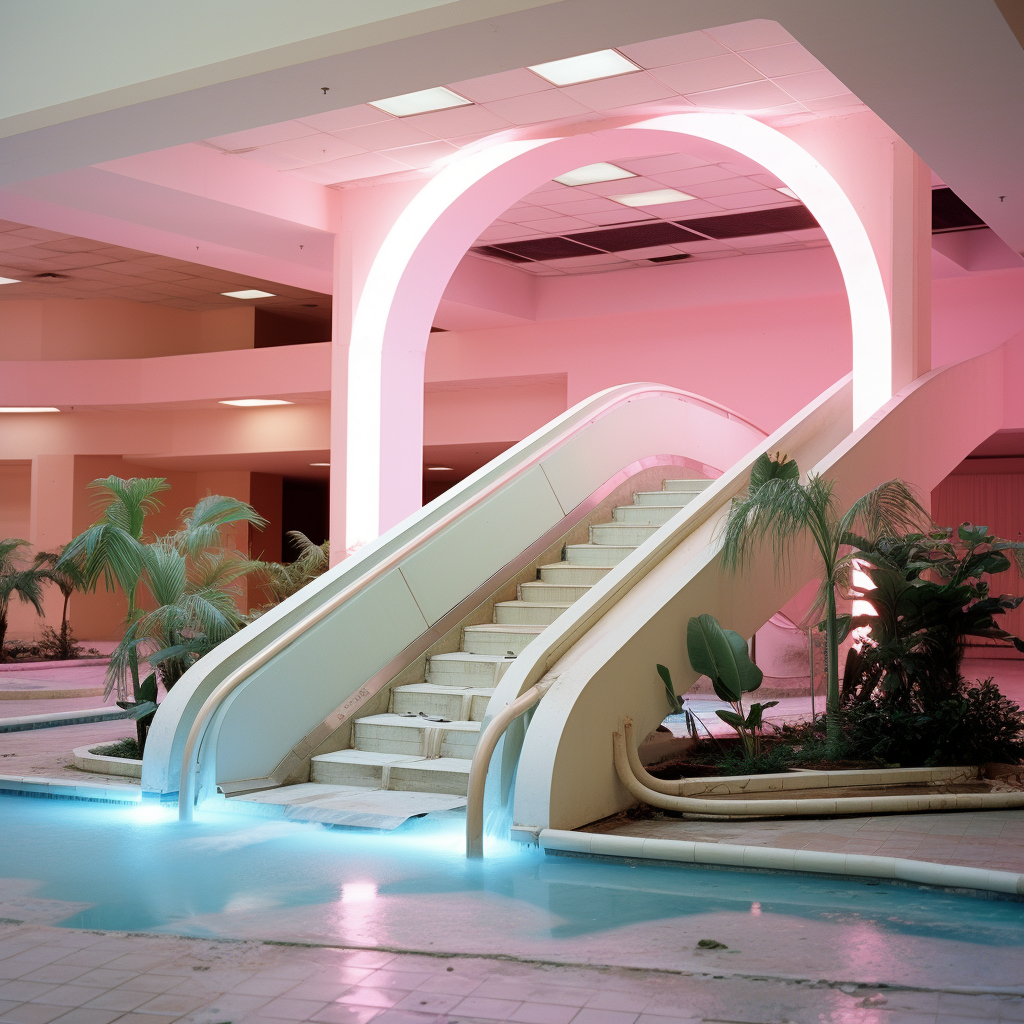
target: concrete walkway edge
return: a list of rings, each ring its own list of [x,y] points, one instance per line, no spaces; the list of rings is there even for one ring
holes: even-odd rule
[[[100,707],[101,708],[83,709],[45,714],[0,718],[0,733],[4,733],[72,725],[77,725],[123,719],[127,717],[128,712],[120,708]]]
[[[1024,874],[1011,872],[896,858],[807,850],[656,839],[561,830],[545,829],[539,832],[538,843],[543,850],[589,855],[697,864],[722,867],[739,867],[869,877],[953,888],[964,888],[1024,896]]]

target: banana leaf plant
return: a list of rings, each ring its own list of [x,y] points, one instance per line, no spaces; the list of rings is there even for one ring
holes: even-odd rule
[[[746,757],[756,757],[760,752],[764,711],[776,705],[778,701],[751,704],[745,712],[743,705],[743,695],[757,690],[763,681],[763,672],[750,660],[746,641],[737,632],[724,629],[713,616],[704,614],[690,618],[687,628],[687,651],[692,668],[710,679],[717,697],[733,706],[733,711],[716,710],[716,714],[721,720],[735,729],[741,740]]]

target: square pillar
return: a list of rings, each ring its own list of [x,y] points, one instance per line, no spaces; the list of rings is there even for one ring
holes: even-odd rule
[[[31,459],[29,540],[33,548],[33,554],[40,551],[59,551],[75,534],[73,521],[75,455],[37,455]],[[59,630],[63,605],[63,596],[55,585],[46,585],[43,590],[43,604],[45,612],[45,623]],[[25,629],[35,635],[44,623],[28,606],[19,606],[25,613],[19,617]]]

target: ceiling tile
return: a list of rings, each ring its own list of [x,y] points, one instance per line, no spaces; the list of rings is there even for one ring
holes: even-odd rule
[[[333,133],[333,137],[363,150],[376,151],[437,141],[434,136],[410,124],[406,120],[392,119],[392,120],[350,129]]]
[[[423,168],[431,166],[439,161],[459,153],[459,149],[445,142],[435,141],[432,142],[387,150],[381,154],[415,168]]]
[[[621,205],[609,200],[597,197],[592,197],[572,202],[558,202],[547,207],[554,212],[570,216],[577,216],[581,214],[604,212],[617,212],[621,209]]]
[[[338,109],[297,119],[300,123],[308,125],[322,132],[333,132],[374,123],[393,119],[392,115],[368,104],[361,104],[355,106]]]
[[[550,217],[529,222],[529,227],[546,233],[557,234],[569,231],[576,231],[590,226],[587,221],[571,217],[564,216],[562,217]]]
[[[651,191],[657,188],[657,183],[651,179],[641,176],[632,178],[620,179],[604,182],[597,182],[590,184],[572,187],[581,198],[587,193],[600,196],[615,195],[623,195],[633,193]]]
[[[542,121],[559,119],[590,112],[587,107],[558,90],[551,90],[509,99],[495,101],[487,105],[487,109],[514,124],[530,124]]]
[[[795,41],[793,37],[777,22],[765,19],[756,19],[749,21],[722,26],[707,30],[709,34],[729,48],[736,51],[770,46]]]
[[[12,237],[19,237],[26,240],[36,242],[52,242],[60,240],[67,240],[70,236],[65,234],[44,229],[32,227],[18,228],[9,232]]]
[[[779,78],[777,84],[796,100],[812,100],[852,94],[845,85],[829,71],[824,69],[801,74],[791,75]]]
[[[746,110],[757,110],[781,106],[791,102],[791,96],[768,80],[698,93],[692,93],[688,97],[699,106],[722,108],[739,111]]]
[[[656,68],[709,57],[725,53],[727,48],[706,33],[697,31],[619,47],[620,51],[643,68]]]
[[[688,187],[691,194],[703,198],[711,198],[722,195],[729,195],[742,192],[763,191],[765,186],[744,177],[732,177],[716,181],[694,184]]]
[[[367,153],[297,169],[291,173],[322,184],[334,184],[408,170],[406,165],[376,153]]]
[[[734,210],[785,204],[793,202],[790,198],[775,191],[766,189],[714,197],[714,202],[724,209]]]
[[[598,226],[610,225],[647,219],[654,219],[653,215],[634,208],[629,208],[616,204],[619,208],[619,212],[611,211],[592,214],[580,214],[578,219],[586,221],[593,225]]]
[[[277,152],[271,145],[247,152],[231,154],[230,158],[249,161],[276,171],[290,171],[298,167],[306,166],[307,162],[298,160],[293,156]]]
[[[509,127],[509,122],[486,107],[475,104],[403,118],[403,122],[419,128],[438,138],[446,139],[477,133],[497,131]]]
[[[769,78],[819,70],[824,66],[797,41],[753,50],[748,50],[741,53],[742,57]]]
[[[720,207],[713,201],[699,199],[675,203],[661,204],[656,206],[645,208],[658,217],[675,219],[719,212]]]
[[[561,269],[600,266],[608,266],[624,263],[622,259],[617,256],[605,253],[574,257],[559,260],[557,266]]]
[[[568,87],[560,90],[564,94],[596,111],[615,109],[619,107],[652,101],[677,95],[673,90],[646,72],[638,72]]]
[[[63,237],[55,240],[39,242],[39,247],[61,253],[78,253],[103,248],[104,243],[72,237]],[[0,246],[2,246],[3,239],[14,236],[0,235]]]
[[[315,134],[316,129],[297,121],[288,121],[260,127],[216,137],[205,140],[222,149],[231,150],[268,145]]]
[[[479,103],[487,103],[495,100],[509,98],[552,89],[550,84],[525,68],[519,68],[483,77],[449,84],[449,88],[458,94]]]
[[[656,174],[656,178],[659,183],[681,188],[685,190],[691,185],[695,185],[705,182],[736,178],[736,174],[719,165],[715,164],[679,171]]]
[[[852,94],[847,93],[842,95],[819,99],[801,101],[804,106],[813,111],[829,112],[830,117],[849,112],[856,112],[869,109]]]
[[[15,250],[26,247],[26,239],[9,234],[0,234],[0,252],[11,250]],[[56,254],[57,250],[50,251],[51,256]]]
[[[290,168],[279,167],[278,169],[287,169],[339,159],[365,152],[365,147],[360,147],[326,133],[319,133],[302,138],[261,147],[257,152],[260,158],[271,156],[281,160],[291,160]]]
[[[687,95],[757,81],[764,77],[736,54],[726,54],[719,56],[659,68],[652,72],[658,79],[679,93]]]
[[[642,175],[651,175],[693,168],[707,164],[703,159],[683,154],[665,154],[631,160],[617,161],[615,165]]]
[[[678,248],[668,245],[661,245],[617,252],[617,255],[626,260],[641,260],[664,256],[679,255],[680,253]]]

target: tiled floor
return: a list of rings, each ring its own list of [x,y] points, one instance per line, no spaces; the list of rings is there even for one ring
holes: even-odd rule
[[[804,849],[894,857],[1024,873],[1024,810],[996,810],[981,812],[896,815],[815,820],[751,821],[696,821],[662,816],[632,821],[621,817],[590,825],[584,830],[622,835],[796,849]]]
[[[427,956],[377,951],[73,931],[0,923],[0,1022],[7,1024],[277,1024],[309,1021],[323,1024],[623,1024],[973,1024],[1024,1021],[1024,998],[1015,994],[960,994],[938,990],[888,988],[791,980],[543,964],[476,957]]]

